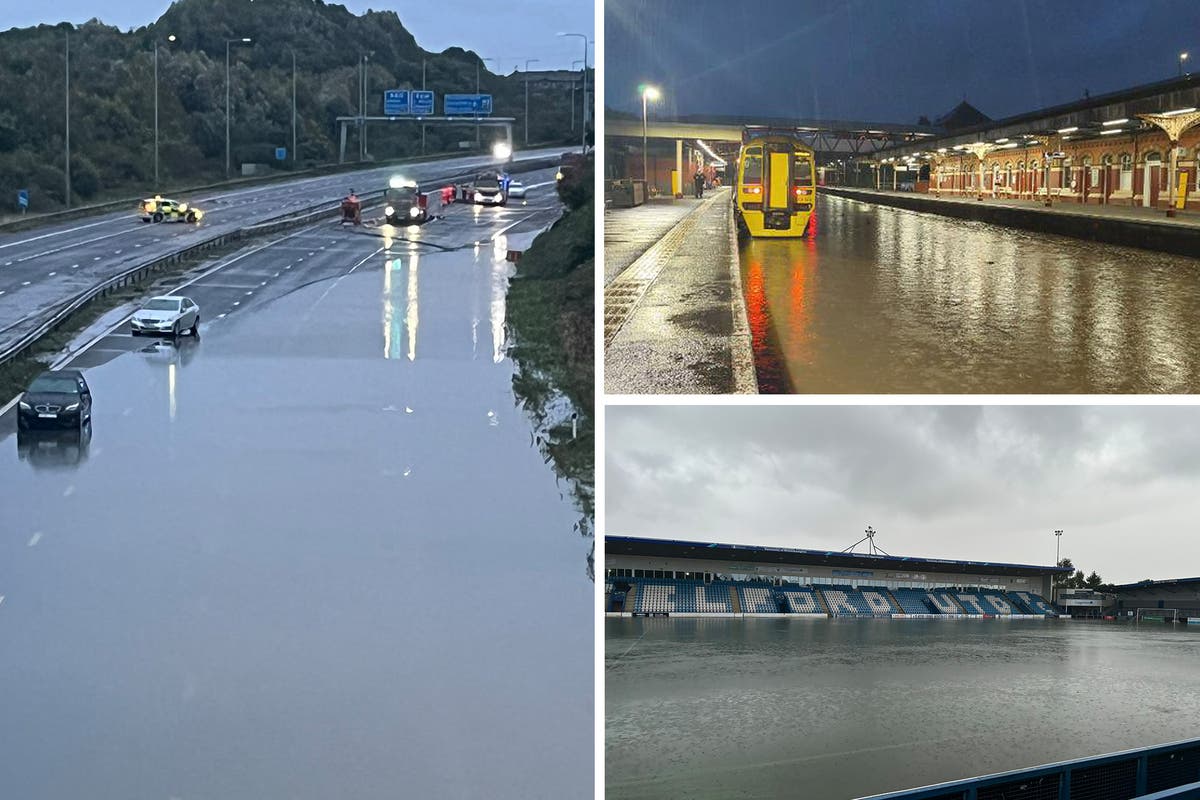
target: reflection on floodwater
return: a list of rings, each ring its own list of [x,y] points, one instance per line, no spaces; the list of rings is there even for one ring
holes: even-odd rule
[[[92,434],[92,423],[88,422],[82,430],[60,431],[20,431],[16,437],[19,460],[27,463],[35,469],[73,469],[84,463],[88,458]]]
[[[761,392],[1067,392],[1193,392],[1200,384],[1200,260],[1111,246],[880,207],[828,196],[819,198],[817,235],[797,240],[744,240],[741,247],[742,279]]]

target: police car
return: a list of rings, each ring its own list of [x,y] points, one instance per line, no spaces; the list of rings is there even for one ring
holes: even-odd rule
[[[139,208],[142,222],[177,222],[198,223],[205,214],[202,210],[192,207],[187,203],[156,196],[142,201]]]

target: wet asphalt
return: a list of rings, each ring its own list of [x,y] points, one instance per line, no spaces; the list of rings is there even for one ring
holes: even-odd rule
[[[136,266],[213,237],[326,202],[335,203],[352,189],[364,195],[384,189],[390,176],[400,175],[421,181],[469,174],[500,161],[489,156],[470,156],[374,168],[341,174],[235,189],[222,189],[173,195],[174,199],[190,203],[206,212],[199,224],[175,223],[150,224],[142,222],[134,209],[85,218],[0,236],[0,347],[35,327],[44,315],[80,292]],[[521,161],[558,155],[562,147],[517,153],[511,169],[518,169]]]
[[[38,439],[30,451],[18,450],[11,412],[0,419],[0,712],[0,786],[14,798],[182,798],[584,797],[592,794],[593,585],[585,576],[587,544],[571,531],[578,514],[539,452],[510,386],[514,367],[503,349],[507,250],[558,216],[552,185],[503,210],[453,206],[445,219],[402,232],[317,226],[235,255],[182,291],[202,307],[201,336],[173,343],[131,338],[123,326],[78,357],[96,398],[91,436],[82,441]],[[553,182],[552,170],[522,178]]]

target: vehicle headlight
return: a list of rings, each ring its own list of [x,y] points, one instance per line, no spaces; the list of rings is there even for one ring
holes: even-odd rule
[[[561,181],[562,180],[564,176],[562,172],[558,171],[555,176],[557,181]]]
[[[24,401],[19,401],[19,408],[22,410],[31,410],[31,405]]]
[[[385,215],[390,216],[394,214],[394,208],[390,205],[385,207]]]
[[[420,212],[420,208],[415,206],[411,208],[409,212],[411,217],[415,217],[419,216]]]
[[[186,212],[188,207],[186,203],[181,203],[179,207],[179,211],[182,212]]]
[[[506,142],[497,142],[493,148],[493,156],[500,159],[508,159],[512,154],[512,149]]]
[[[78,409],[80,405],[79,401],[66,406],[65,409],[67,411],[74,411]]]
[[[482,194],[480,192],[476,192],[474,196],[475,203],[476,202],[483,202],[484,198]]]

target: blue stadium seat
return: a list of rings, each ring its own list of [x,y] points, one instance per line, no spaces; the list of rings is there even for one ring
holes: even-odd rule
[[[737,586],[742,613],[778,613],[779,607],[771,586],[763,584],[750,584]]]
[[[832,616],[888,616],[896,611],[887,598],[887,590],[876,587],[865,587],[858,589],[848,586],[831,585],[818,587]]]
[[[698,581],[688,581],[661,579],[634,579],[638,586],[635,612],[640,613],[732,613],[732,605],[729,584],[715,582],[708,584]]]
[[[825,614],[825,609],[821,604],[815,592],[811,587],[790,586],[779,590],[779,594],[784,598],[786,611],[790,613],[812,613]]]

